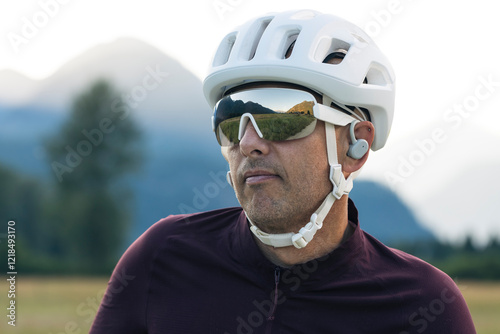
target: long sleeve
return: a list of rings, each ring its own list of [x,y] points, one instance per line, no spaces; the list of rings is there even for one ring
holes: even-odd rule
[[[90,331],[91,334],[125,334],[130,333],[132,334],[147,333],[147,309],[150,279],[151,272],[158,243],[164,237],[158,230],[159,224],[155,224],[131,245],[123,255],[116,266],[108,283],[107,291],[104,296]]]

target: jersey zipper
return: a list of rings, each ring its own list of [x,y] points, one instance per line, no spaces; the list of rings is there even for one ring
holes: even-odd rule
[[[281,271],[280,267],[275,267],[274,276],[275,282],[274,299],[273,303],[273,307],[268,317],[267,316],[267,320],[271,321],[274,320],[275,316],[275,312],[277,307],[278,299],[278,287],[280,279]]]

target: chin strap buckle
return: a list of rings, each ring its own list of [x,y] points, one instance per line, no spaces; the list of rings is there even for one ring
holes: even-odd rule
[[[318,210],[312,214],[309,222],[296,233],[271,234],[264,232],[254,225],[252,221],[247,217],[252,226],[250,228],[254,235],[263,243],[275,247],[284,247],[292,245],[298,249],[305,248],[313,238],[317,231],[323,227],[323,221],[332,207],[336,199],[340,199],[344,195],[349,193],[353,185],[352,178],[350,177],[346,180],[342,172],[342,167],[339,163],[330,167],[330,179],[333,185],[333,190],[327,196]]]
[[[293,246],[299,249],[304,248],[311,241],[318,230],[322,228],[323,222],[336,200],[349,193],[353,186],[353,180],[359,172],[359,170],[350,174],[346,181],[342,171],[342,166],[338,163],[337,158],[335,127],[332,123],[325,122],[325,126],[327,146],[328,161],[330,165],[330,180],[333,186],[332,192],[328,194],[321,205],[311,217],[310,221],[296,233],[269,234],[264,232],[254,225],[248,216],[247,217],[251,225],[250,229],[253,233],[262,243],[275,247],[282,247]],[[241,116],[240,125],[240,137],[243,133],[244,125],[249,121],[256,122],[251,114],[245,114]],[[258,130],[258,126],[254,123],[254,127]],[[259,136],[262,136],[259,129]]]
[[[311,218],[310,222],[300,229],[298,233],[294,234],[292,237],[292,242],[293,246],[299,249],[304,248],[313,238],[317,231],[317,230],[321,229],[323,224],[322,221],[317,223],[318,214],[314,213]]]

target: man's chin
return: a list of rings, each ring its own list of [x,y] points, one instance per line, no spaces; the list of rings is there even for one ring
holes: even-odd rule
[[[277,214],[276,210],[257,210],[253,209],[249,211],[245,211],[248,217],[252,222],[255,225],[264,232],[272,234],[276,234],[294,232],[291,230],[290,221],[291,221],[290,217],[282,216],[284,215]]]

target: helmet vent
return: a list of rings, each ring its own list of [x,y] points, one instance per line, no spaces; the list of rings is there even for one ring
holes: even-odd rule
[[[343,59],[344,59],[346,54],[347,54],[347,51],[343,49],[338,49],[333,52],[327,55],[323,61],[323,63],[336,65],[342,63]]]
[[[214,67],[224,65],[228,60],[236,40],[237,32],[233,32],[225,37],[221,43],[214,57],[213,64]]]
[[[299,35],[299,31],[294,31],[289,34],[285,41],[284,48],[284,53],[281,58],[283,59],[287,59],[291,56],[297,39]]]
[[[342,40],[334,38],[323,38],[318,44],[314,55],[314,59],[318,62],[333,64],[337,64],[341,62],[332,62],[327,58],[332,58],[334,53],[337,58],[343,59],[349,50],[351,46],[350,44]]]
[[[254,58],[257,48],[262,37],[266,29],[272,20],[272,18],[267,18],[267,19],[260,21],[260,23],[256,30],[255,29],[255,34],[253,38],[253,42],[250,49],[248,54],[248,58],[244,56],[243,57],[249,60],[251,60]]]
[[[386,70],[381,68],[375,64],[372,64],[366,75],[366,81],[363,83],[368,84],[380,86],[385,86],[391,83],[390,77]]]

